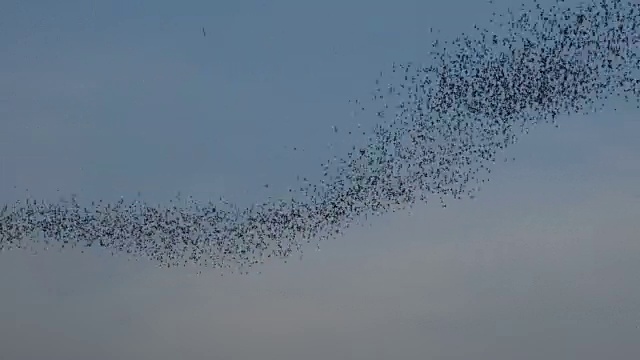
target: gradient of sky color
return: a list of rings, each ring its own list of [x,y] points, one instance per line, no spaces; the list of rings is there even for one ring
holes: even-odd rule
[[[632,105],[615,104],[620,111],[562,118],[560,129],[538,127],[510,150],[517,162],[497,164],[490,181],[474,200],[452,201],[445,210],[434,204],[377,219],[370,227],[350,229],[345,237],[325,242],[318,253],[310,249],[301,260],[265,265],[260,275],[241,276],[208,272],[196,277],[193,269],[168,270],[99,252],[92,254],[14,251],[0,254],[0,358],[5,359],[373,359],[632,359],[640,356],[640,223],[640,141],[640,114]],[[379,71],[387,71],[393,61],[424,61],[436,36],[429,28],[441,29],[444,38],[472,30],[474,22],[486,25],[493,8],[482,1],[182,1],[7,1],[0,8],[0,183],[0,203],[9,203],[25,195],[52,200],[75,192],[87,199],[115,199],[142,191],[146,200],[162,202],[178,191],[205,200],[221,196],[241,204],[284,193],[296,174],[318,171],[318,164],[351,144],[346,135],[332,133],[331,125],[347,128],[377,121],[373,116],[351,116],[350,98],[366,98]],[[510,2],[497,0],[498,9]]]

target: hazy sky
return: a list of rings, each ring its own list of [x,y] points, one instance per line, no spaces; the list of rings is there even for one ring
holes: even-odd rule
[[[561,119],[561,129],[539,127],[510,150],[517,162],[496,165],[491,182],[472,200],[418,207],[411,216],[404,213],[385,216],[368,227],[350,229],[345,237],[325,242],[319,252],[308,250],[303,259],[265,265],[260,275],[238,276],[211,271],[197,277],[192,270],[157,269],[154,264],[101,254],[16,251],[0,254],[0,358],[5,359],[384,359],[630,359],[640,357],[640,188],[639,112],[632,105],[618,105],[619,111]],[[482,1],[298,1],[3,1],[0,17],[0,204],[29,195],[52,200],[74,192],[87,199],[112,199],[141,192],[148,201],[163,201],[178,191],[206,200],[222,195],[241,204],[285,192],[297,174],[317,172],[319,163],[350,143],[330,128],[374,124],[375,116],[351,116],[350,98],[366,98],[379,71],[388,70],[393,61],[425,61],[434,36],[428,28],[441,29],[444,37],[471,30],[475,21],[485,26],[493,9]]]

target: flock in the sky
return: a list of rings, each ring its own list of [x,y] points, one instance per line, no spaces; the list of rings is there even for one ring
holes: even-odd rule
[[[374,97],[380,122],[372,131],[369,144],[363,147],[355,146],[343,159],[327,163],[324,179],[317,183],[302,180],[290,199],[264,202],[242,210],[228,203],[191,201],[167,206],[152,206],[139,199],[128,202],[123,199],[116,203],[96,202],[87,207],[81,206],[75,198],[59,203],[47,203],[31,199],[4,206],[0,211],[0,249],[24,248],[35,242],[61,247],[98,246],[114,251],[152,259],[162,266],[195,265],[234,269],[249,267],[274,257],[283,258],[302,251],[309,243],[340,235],[343,230],[372,216],[407,208],[418,202],[439,201],[445,206],[443,196],[458,198],[472,196],[488,177],[491,167],[505,148],[516,142],[518,136],[540,122],[555,123],[559,116],[599,111],[612,98],[640,102],[640,57],[637,36],[640,24],[640,5],[636,2],[621,0],[593,1],[572,8],[558,0],[551,6],[542,6],[537,0],[491,20],[494,31],[475,27],[476,33],[461,35],[453,41],[435,41],[431,59],[423,64],[392,64],[391,83],[378,79]]]

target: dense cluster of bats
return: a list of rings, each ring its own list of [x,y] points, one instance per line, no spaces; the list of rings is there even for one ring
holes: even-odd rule
[[[488,177],[492,165],[503,150],[517,141],[518,136],[539,123],[555,124],[559,116],[597,112],[612,97],[640,103],[638,28],[640,21],[640,4],[622,0],[593,1],[573,8],[559,0],[551,6],[541,6],[537,0],[491,20],[499,31],[492,31],[476,26],[474,34],[463,34],[452,41],[437,41],[432,44],[432,58],[422,64],[394,64],[390,70],[391,82],[376,80],[375,105],[380,121],[371,131],[367,146],[356,147],[342,158],[327,165],[324,179],[317,183],[301,181],[290,199],[266,202],[242,209],[229,204],[192,201],[154,207],[139,199],[127,202],[123,199],[116,203],[94,202],[89,207],[81,206],[76,199],[55,203],[26,199],[0,209],[0,249],[26,248],[33,241],[61,247],[100,246],[110,250],[153,259],[163,266],[196,265],[236,269],[261,263],[271,257],[285,258],[301,251],[309,243],[340,235],[348,227],[377,215],[406,208],[436,198],[445,206],[443,196],[458,198],[473,196]]]

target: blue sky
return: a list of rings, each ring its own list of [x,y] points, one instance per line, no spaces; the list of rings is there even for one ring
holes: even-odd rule
[[[639,215],[640,211],[638,113],[633,105],[619,105],[620,111],[562,118],[560,130],[540,126],[510,150],[517,162],[497,165],[491,181],[474,200],[455,201],[446,208],[419,205],[411,217],[404,213],[385,216],[368,227],[350,229],[345,237],[324,243],[320,252],[308,251],[303,260],[265,265],[260,275],[240,276],[210,272],[196,278],[193,270],[162,270],[149,263],[101,254],[14,251],[0,255],[0,299],[0,347],[8,359],[54,358],[227,359],[389,359],[497,359],[632,358],[640,353],[640,291],[635,274],[640,271]],[[355,108],[348,99],[367,99],[379,72],[389,70],[392,62],[426,61],[432,40],[472,30],[474,22],[486,26],[493,7],[481,1],[139,1],[5,1],[0,16],[0,148],[0,198],[6,204],[25,195],[52,200],[74,192],[86,199],[115,199],[142,191],[145,200],[163,202],[178,191],[205,200],[222,196],[243,205],[285,193],[297,174],[317,175],[320,163],[350,147],[353,141],[345,132],[333,133],[331,125],[346,129],[373,125],[378,119],[371,114],[351,115]]]

